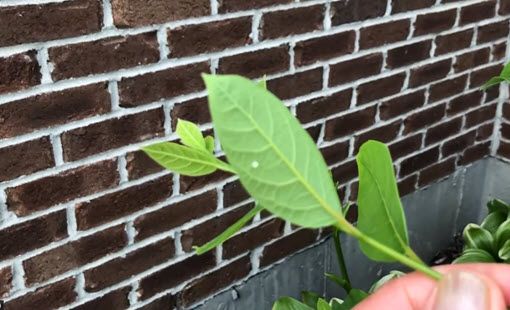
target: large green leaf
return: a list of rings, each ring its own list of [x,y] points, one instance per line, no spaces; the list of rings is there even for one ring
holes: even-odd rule
[[[358,207],[358,229],[365,234],[392,249],[402,254],[409,253],[409,243],[408,239],[406,221],[400,200],[391,157],[389,150],[384,144],[376,141],[367,141],[360,149],[357,159],[359,174]],[[382,252],[363,242],[360,242],[362,251],[370,258],[377,261],[392,262],[394,258]]]
[[[218,169],[229,171],[230,169],[226,164],[205,151],[198,150],[174,143],[164,142],[148,146],[143,148],[144,152],[160,165],[169,170],[187,176],[201,176],[210,174]]]
[[[312,310],[314,309],[290,297],[282,297],[275,302],[272,308],[272,310]]]
[[[506,214],[502,212],[497,211],[489,214],[484,220],[481,225],[481,227],[488,231],[492,234],[495,234],[500,225],[507,219],[507,215]]]
[[[471,263],[488,263],[495,262],[495,260],[493,256],[488,252],[484,250],[478,249],[466,249],[462,254],[462,255],[453,261],[454,264]]]
[[[200,150],[206,150],[206,143],[202,134],[198,126],[191,122],[179,119],[177,125],[176,132],[180,139],[183,144],[192,148]]]
[[[478,225],[474,224],[468,224],[465,228],[463,233],[463,237],[465,244],[466,249],[480,249],[492,253],[494,246],[494,239],[491,233]]]
[[[238,76],[219,76],[203,75],[209,96],[209,104],[216,132],[230,164],[238,174],[241,182],[250,195],[266,209],[277,216],[303,227],[316,228],[329,226],[340,221],[344,221],[337,192],[329,173],[325,162],[312,139],[278,98],[253,82]]]

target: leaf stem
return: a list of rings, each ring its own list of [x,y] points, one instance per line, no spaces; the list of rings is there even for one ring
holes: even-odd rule
[[[352,289],[352,286],[347,269],[340,240],[340,235],[341,231],[335,228],[333,235],[336,252],[338,263],[340,270],[342,276],[345,280],[344,288],[348,294]]]

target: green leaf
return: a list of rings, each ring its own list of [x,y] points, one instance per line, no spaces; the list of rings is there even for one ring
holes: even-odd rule
[[[489,89],[489,88],[494,86],[500,84],[500,83],[505,81],[505,79],[501,77],[497,76],[498,77],[493,77],[483,85],[481,86],[481,90],[485,90]]]
[[[209,153],[214,153],[215,144],[214,137],[210,136],[207,136],[205,139],[206,148]]]
[[[510,206],[503,201],[498,199],[493,199],[487,203],[487,207],[488,207],[490,213],[495,212],[501,212],[507,215],[507,217],[510,210]]]
[[[325,162],[312,139],[278,98],[249,80],[238,76],[219,76],[203,75],[209,96],[209,104],[216,131],[229,162],[240,177],[241,182],[250,195],[266,209],[277,216],[302,227],[315,228],[330,226],[335,223],[347,223],[343,217],[338,196]]]
[[[325,273],[326,278],[333,282],[342,288],[346,289],[347,285],[348,284],[346,279],[334,274],[329,273]]]
[[[388,147],[382,143],[375,141],[367,141],[360,149],[359,153],[356,158],[358,164],[359,176],[358,207],[358,229],[373,239],[402,254],[406,254],[410,251],[407,230],[406,221],[400,200],[391,157]],[[360,242],[362,251],[370,258],[377,261],[390,262],[394,261],[393,257],[383,253],[364,242]]]
[[[262,88],[266,90],[267,90],[267,79],[265,75],[262,79],[257,82],[257,85]]]
[[[328,302],[321,298],[317,301],[316,308],[318,310],[331,310],[331,308]]]
[[[332,298],[330,301],[330,305],[332,310],[342,310],[342,308],[343,300],[336,298]]]
[[[462,255],[453,261],[453,264],[472,263],[488,263],[495,262],[495,260],[493,256],[488,252],[484,250],[478,249],[466,249],[462,254]]]
[[[297,300],[290,297],[282,297],[275,302],[272,308],[272,310],[312,310],[314,309],[310,307],[305,304],[302,303]]]
[[[228,165],[219,160],[212,155],[204,151],[194,149],[174,143],[164,142],[148,146],[143,148],[144,152],[155,161],[162,166],[167,169],[180,174],[188,176],[201,176],[210,174],[219,169],[227,171],[231,170]]]
[[[500,74],[500,77],[507,80],[510,79],[510,62],[506,64],[502,70]]]
[[[205,244],[199,247],[194,248],[197,254],[201,255],[215,248],[223,243],[232,237],[236,233],[241,229],[258,213],[263,210],[262,206],[258,205],[232,225],[219,235],[212,240]]]
[[[179,119],[177,123],[176,133],[180,138],[183,144],[192,148],[200,150],[206,150],[206,143],[202,134],[198,126],[191,122]]]
[[[510,262],[510,240],[507,240],[499,250],[498,253],[499,258],[505,262]]]
[[[354,309],[354,307],[360,303],[366,298],[369,296],[368,293],[358,289],[352,289],[347,296],[342,304],[341,304],[339,309],[344,310],[349,310]]]
[[[373,284],[369,291],[369,293],[373,293],[389,282],[395,279],[397,279],[405,275],[406,274],[400,271],[394,270],[387,275],[386,275]]]
[[[301,294],[301,299],[303,303],[311,307],[315,307],[316,306],[318,301],[321,297],[321,296],[314,292],[308,291],[302,291]]]
[[[465,228],[463,233],[463,237],[465,244],[466,249],[480,249],[486,251],[490,253],[493,251],[494,239],[491,233],[478,225],[474,224],[468,224]]]
[[[495,244],[497,248],[501,248],[506,242],[508,240],[510,240],[510,219],[508,219],[499,226],[495,234]]]
[[[507,215],[501,212],[497,211],[490,213],[484,220],[481,225],[482,228],[490,232],[491,234],[495,234],[500,225],[507,219]]]

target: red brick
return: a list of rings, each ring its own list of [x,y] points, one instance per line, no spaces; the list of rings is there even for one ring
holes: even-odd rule
[[[327,146],[320,149],[321,153],[325,160],[328,165],[332,165],[339,162],[344,161],[349,155],[350,144],[349,141],[345,141],[343,142],[342,142]]]
[[[490,0],[462,7],[460,14],[460,22],[459,20],[460,25],[464,25],[469,23],[473,23],[491,18],[495,16],[496,1]]]
[[[400,47],[389,50],[387,58],[387,64],[389,68],[396,68],[408,65],[429,58],[430,52],[431,46],[432,48],[431,40],[428,40],[410,44]]]
[[[211,10],[209,0],[195,0],[192,2],[185,0],[175,0],[171,1],[161,0],[153,0],[149,1],[141,0],[112,0],[112,7],[114,24],[119,27],[127,27],[140,26],[163,23],[171,21],[209,15]]]
[[[333,178],[336,184],[346,184],[346,183],[351,181],[357,177],[358,176],[358,172],[357,167],[355,160],[351,160],[347,162],[336,167],[331,170]]]
[[[485,25],[479,27],[478,30],[477,43],[480,44],[498,40],[507,37],[509,33],[509,24],[508,19],[504,21]]]
[[[459,94],[463,93],[466,86],[468,76],[467,74],[456,78],[440,82],[430,86],[429,99],[429,103],[433,102],[453,96]]]
[[[422,151],[421,153],[417,154],[412,157],[406,159],[401,163],[400,176],[404,176],[409,175],[430,165],[438,161],[439,155],[439,146],[431,149]]]
[[[331,10],[333,13],[331,18],[333,25],[337,25],[349,23],[371,19],[377,17],[383,16],[385,14],[388,0],[346,0],[348,1],[335,2],[331,4]]]
[[[414,10],[430,7],[434,5],[435,4],[435,0],[391,0],[392,2],[392,13],[399,13]]]
[[[380,106],[380,119],[385,120],[390,119],[401,115],[416,109],[424,105],[425,101],[425,94],[424,90],[419,90],[412,93],[400,96],[393,99],[382,102]]]
[[[418,186],[421,187],[429,184],[435,181],[448,176],[454,172],[456,167],[455,162],[455,158],[451,158],[436,164],[427,168],[420,172]]]
[[[6,147],[0,149],[0,181],[10,180],[20,176],[30,174],[45,169],[49,168],[54,166],[52,147],[51,143],[48,137],[43,137],[38,139]]]
[[[246,0],[242,1],[236,0],[223,0],[219,2],[219,12],[222,13],[246,10],[256,9],[268,6],[272,6],[278,4],[283,4],[292,2],[292,0]]]
[[[447,115],[449,116],[457,114],[465,111],[481,104],[482,100],[483,93],[480,91],[473,91],[473,92],[465,94],[450,101],[447,108]]]
[[[311,39],[304,41],[297,42],[294,50],[295,52],[295,61],[296,65],[300,66],[314,63],[321,60],[324,60],[333,58],[352,53],[354,49],[355,38],[356,36],[354,31],[349,31]]]
[[[470,131],[460,136],[450,140],[444,143],[441,149],[442,155],[443,157],[447,157],[453,154],[462,152],[468,147],[474,144],[476,136],[476,131]]]
[[[397,142],[393,143],[389,146],[392,157],[395,160],[399,158],[403,157],[411,153],[420,149],[422,145],[422,140],[423,134],[415,134],[415,135],[407,137]]]
[[[43,210],[57,204],[64,203],[77,198],[95,193],[112,187],[117,185],[119,180],[117,170],[117,165],[116,161],[108,160],[66,171],[60,174],[39,179],[7,189],[7,201],[8,209],[14,212],[19,216],[25,216],[37,211]]]
[[[166,238],[157,242],[131,252],[124,257],[119,257],[84,272],[85,280],[85,289],[89,292],[94,292],[115,284],[132,276],[142,272],[152,267],[165,262],[174,256],[175,251],[174,244],[174,240],[170,238]]]
[[[435,55],[440,55],[456,51],[470,47],[472,41],[474,30],[472,29],[468,29],[466,30],[460,31],[449,34],[437,36],[435,40],[436,47],[435,51]]]
[[[391,76],[377,79],[373,81],[362,84],[358,87],[358,91],[357,106],[361,105],[396,94],[400,92],[403,86],[405,79],[405,73],[400,73]]]
[[[483,158],[490,155],[491,141],[487,141],[487,142],[475,145],[470,147],[465,150],[458,163],[460,165],[466,165],[470,163],[474,162]],[[499,155],[499,150],[498,153]]]
[[[127,243],[127,238],[123,224],[94,234],[63,245],[28,259],[23,262],[23,266],[25,271],[25,280],[28,286],[33,286],[33,284],[44,282],[56,276],[64,273],[72,269],[85,265],[109,254],[117,251],[123,248]]]
[[[247,277],[251,270],[251,264],[249,256],[245,256],[217,270],[191,282],[192,283],[187,284],[179,295],[179,302],[182,306],[187,307],[203,299],[241,279]]]
[[[194,246],[201,246],[208,242],[224,231],[252,209],[252,203],[244,206],[236,208],[234,210],[206,221],[182,232],[181,241],[184,252],[191,252]]]
[[[410,20],[404,19],[405,20],[391,21],[386,23],[365,27],[360,30],[360,49],[366,49],[381,46],[386,44],[393,43],[401,41],[406,40],[409,34],[410,30]]]
[[[7,103],[0,105],[0,138],[6,138],[28,133],[36,130],[52,126],[60,125],[83,119],[88,117],[107,113],[111,110],[110,96],[106,88],[106,84],[102,83],[74,88],[56,92],[46,93]]]
[[[439,121],[445,116],[445,112],[446,104],[443,103],[436,106],[430,107],[426,109],[416,113],[409,115],[404,121],[404,127],[405,125],[404,133],[409,133],[415,131]]]
[[[145,176],[163,171],[164,169],[147,155],[142,151],[137,151],[126,154],[126,165],[128,176],[130,180],[138,179]]]
[[[312,244],[316,241],[317,235],[316,231],[306,229],[302,229],[275,242],[265,247],[260,258],[260,266],[263,267],[267,266],[279,260]]]
[[[485,48],[470,52],[457,56],[456,61],[454,67],[455,72],[460,72],[474,68],[484,64],[488,63],[490,55],[490,48]]]
[[[177,119],[184,119],[199,125],[209,123],[211,122],[211,117],[210,112],[208,106],[207,98],[203,98],[193,99],[188,101],[175,104],[171,112],[172,124],[173,131],[175,130],[177,123]]]
[[[311,122],[315,120],[321,119],[348,109],[350,105],[352,96],[352,89],[347,89],[349,90],[344,90],[325,97],[322,97],[299,103],[299,104],[296,108],[296,115],[300,122],[305,123]]]
[[[77,296],[74,290],[75,282],[75,278],[68,278],[58,282],[42,287],[33,292],[28,293],[6,303],[5,304],[5,309],[11,309],[28,310],[33,309],[36,304],[38,309],[56,309],[67,305],[75,301]]]
[[[457,14],[457,9],[452,9],[450,10],[444,11],[425,14],[418,15],[414,24],[415,28],[414,36],[423,35],[433,33],[438,33],[450,29],[454,26],[456,20]]]
[[[123,79],[118,84],[119,89],[120,103],[120,107],[133,107],[156,101],[203,90],[204,86],[200,74],[210,72],[209,63],[203,62],[163,70]]]
[[[67,223],[66,214],[65,210],[45,215],[38,218],[10,226],[0,230],[0,259],[5,260],[23,254],[64,238],[67,237]]]
[[[430,145],[436,143],[449,137],[453,136],[458,133],[461,129],[462,125],[462,117],[458,117],[449,121],[434,126],[428,129],[426,134],[425,145]]]
[[[223,190],[223,194],[224,196],[223,201],[223,205],[224,207],[228,207],[242,202],[250,198],[249,194],[247,192],[241,184],[240,181],[234,181],[224,185]]]
[[[382,142],[387,143],[395,139],[398,135],[400,131],[401,125],[401,121],[397,121],[392,123],[375,128],[361,134],[357,135],[355,139],[355,143],[354,147],[355,153],[357,153],[362,144],[369,140],[376,140]]]
[[[144,300],[164,290],[172,288],[189,279],[211,268],[215,265],[215,257],[213,252],[209,252],[200,256],[194,256],[158,271],[140,280],[139,293],[142,300]]]
[[[366,109],[354,112],[326,121],[325,126],[325,140],[329,141],[338,138],[349,135],[355,132],[355,131],[370,127],[375,121],[375,117],[376,111],[375,107],[366,108]]]
[[[263,14],[261,22],[261,33],[263,39],[272,39],[286,36],[294,34],[299,34],[323,29],[323,24],[325,9],[323,5],[316,5],[314,6],[310,6],[299,8],[270,12]],[[299,20],[299,23],[289,23],[290,20]]]
[[[210,191],[203,194],[191,197],[185,200],[169,205],[150,213],[145,214],[135,219],[134,226],[137,232],[136,239],[141,240],[156,234],[167,231],[184,224],[192,220],[200,218],[215,211],[217,207],[217,200],[216,191]]]
[[[12,282],[13,276],[12,271],[10,266],[8,266],[0,269],[0,297],[6,297],[10,294],[9,293],[12,288]]]
[[[278,47],[250,52],[240,54],[219,59],[218,73],[225,74],[237,74],[251,78],[255,78],[271,74],[288,70],[290,63],[289,48],[286,44]]]
[[[12,55],[7,57],[0,58],[0,93],[12,92],[28,88],[40,84],[41,80],[40,68],[36,58],[36,54],[35,51],[30,51],[25,53]],[[0,9],[0,17],[1,15],[1,7]],[[0,38],[1,36],[1,30],[0,31]]]
[[[267,88],[280,99],[284,100],[305,95],[309,93],[321,90],[323,86],[323,68],[317,68],[315,69],[284,76],[276,79],[270,80],[267,83]]]
[[[274,219],[266,222],[259,226],[234,236],[223,244],[223,259],[230,259],[238,256],[246,252],[254,249],[268,242],[281,236],[283,232],[284,222],[279,219]]]
[[[161,136],[164,134],[164,114],[163,109],[153,109],[153,110],[125,116],[116,119],[112,119],[79,128],[63,133],[61,137],[65,161],[74,161],[109,150],[142,141]]]
[[[129,301],[128,296],[131,290],[130,286],[115,290],[104,295],[98,298],[91,300],[72,309],[75,310],[85,310],[108,309],[125,309],[129,308]]]
[[[5,46],[31,42],[40,42],[69,37],[84,35],[90,33],[100,31],[102,24],[102,13],[101,2],[97,0],[72,0],[58,3],[49,3],[38,5],[8,6],[0,8],[0,19],[3,25],[9,25],[9,27],[1,27],[0,32],[0,46]]]
[[[89,229],[143,209],[143,208],[151,206],[168,198],[172,193],[172,176],[165,176],[158,179],[139,185],[134,186],[94,199],[90,201],[81,203],[76,206],[76,217],[78,229],[83,230]]]
[[[443,78],[447,76],[451,69],[452,63],[452,59],[448,59],[425,65],[411,70],[410,80],[409,83],[410,87],[417,87]]]
[[[355,81],[359,79],[377,75],[381,72],[383,61],[382,53],[376,53],[335,64],[330,65],[330,75],[329,84],[333,86]]]
[[[465,117],[466,117],[465,126],[468,127],[472,127],[474,126],[493,119],[495,117],[497,105],[496,104],[492,104],[487,106],[483,106],[475,110],[468,113]]]
[[[168,30],[168,43],[171,48],[170,57],[182,57],[205,53],[221,51],[227,48],[242,46],[251,42],[250,35],[252,27],[252,17],[242,17],[240,18],[230,19],[206,23],[182,26]]]
[[[222,181],[231,176],[231,174],[220,170],[217,171],[209,175],[201,177],[190,177],[180,176],[180,192],[185,193],[201,189],[210,184],[216,183]]]

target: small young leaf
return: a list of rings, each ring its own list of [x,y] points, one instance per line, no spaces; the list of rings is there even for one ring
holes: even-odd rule
[[[499,250],[498,253],[499,258],[505,262],[510,262],[510,240],[507,240]]]
[[[466,249],[480,249],[486,251],[490,253],[494,250],[494,239],[490,232],[475,224],[468,224],[465,228],[463,233],[463,237],[465,244]]]
[[[497,248],[501,248],[507,240],[510,240],[510,219],[508,219],[500,225],[495,234],[495,244]]]
[[[389,282],[395,279],[397,279],[405,275],[406,274],[400,271],[394,270],[389,272],[391,273],[386,275],[373,284],[369,291],[369,293],[373,293]]]
[[[481,86],[481,90],[485,90],[489,89],[489,88],[494,86],[500,84],[500,83],[505,81],[505,79],[501,77],[497,76],[498,77],[492,77],[491,79]]]
[[[156,162],[168,170],[187,176],[201,176],[210,174],[219,169],[227,171],[231,170],[228,165],[219,160],[207,152],[194,149],[174,143],[164,142],[148,146],[143,148],[143,151]]]
[[[507,214],[497,211],[490,213],[484,220],[481,225],[481,227],[490,232],[491,234],[495,234],[500,225],[507,219]]]
[[[308,291],[302,291],[301,294],[301,299],[303,302],[305,304],[311,307],[315,307],[316,306],[318,301],[321,297],[321,296],[314,292]]]
[[[391,157],[388,147],[382,143],[375,141],[367,141],[360,149],[359,153],[356,158],[358,164],[359,176],[358,207],[358,228],[365,234],[392,249],[402,254],[407,254],[409,250],[409,244],[406,221],[399,196],[398,190]],[[366,255],[373,260],[387,262],[393,262],[394,258],[387,255],[367,244],[360,242],[361,248]]]
[[[214,152],[215,144],[214,137],[210,136],[207,136],[205,139],[206,148],[209,153],[213,153]]]
[[[490,200],[487,204],[488,210],[489,208],[489,213],[496,212],[501,212],[507,215],[508,216],[509,211],[510,213],[510,206],[503,201],[498,199],[492,199],[494,200]]]
[[[331,307],[328,302],[321,298],[317,300],[316,309],[319,310],[331,310]]]
[[[199,247],[194,248],[197,254],[201,255],[215,248],[223,243],[229,239],[242,228],[258,213],[263,210],[263,206],[258,205],[251,210],[236,222],[228,228],[222,233],[206,244]]]
[[[479,249],[466,249],[462,254],[462,255],[453,261],[453,264],[472,263],[488,263],[495,262],[494,258],[491,254],[486,251]]]
[[[180,138],[183,144],[192,148],[202,150],[206,150],[206,143],[202,134],[199,128],[194,123],[180,119],[179,119],[177,123],[176,133]]]
[[[272,308],[272,310],[312,310],[314,309],[310,307],[305,304],[302,303],[297,300],[290,297],[282,297],[275,302]]]

